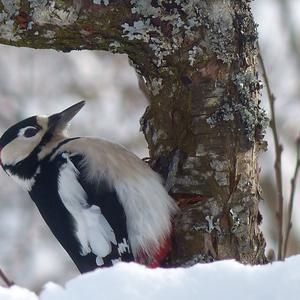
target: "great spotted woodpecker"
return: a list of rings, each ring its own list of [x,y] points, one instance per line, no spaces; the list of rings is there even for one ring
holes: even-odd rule
[[[103,139],[83,137],[68,138],[66,132],[68,123],[86,103],[82,101],[61,112],[48,116],[34,116],[26,119],[10,127],[0,138],[0,162],[5,172],[24,188],[28,191],[45,221],[57,239],[65,249],[81,272],[86,272],[102,266],[110,266],[119,261],[137,261],[153,266],[158,265],[162,252],[166,251],[171,229],[171,219],[177,209],[175,202],[168,194],[164,188],[158,175],[144,162],[121,146]]]

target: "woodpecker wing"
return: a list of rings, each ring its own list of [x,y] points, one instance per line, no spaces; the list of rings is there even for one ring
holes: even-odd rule
[[[81,155],[72,155],[65,152],[61,154],[65,160],[60,169],[58,183],[58,187],[59,195],[64,205],[72,216],[75,222],[76,234],[78,240],[81,245],[81,254],[85,255],[91,252],[96,256],[96,262],[98,266],[104,266],[111,265],[120,260],[133,260],[128,241],[126,226],[126,220],[124,211],[118,200],[117,194],[103,181],[96,186],[91,184],[85,180],[81,171],[81,162],[83,158]]]
[[[80,173],[79,179],[86,192],[89,194],[90,204],[98,205],[106,218],[114,230],[118,242],[117,231],[113,228],[119,228],[118,232],[125,232],[125,227],[128,235],[129,243],[136,261],[142,252],[151,262],[152,258],[169,237],[171,229],[171,219],[177,210],[176,204],[163,187],[159,176],[147,165],[136,156],[121,146],[102,139],[92,138],[79,138],[68,142],[61,146],[58,150],[61,154],[63,151],[76,154],[81,158],[76,161],[72,158],[72,160]],[[120,222],[122,213],[124,214],[123,223],[127,226],[122,226]]]

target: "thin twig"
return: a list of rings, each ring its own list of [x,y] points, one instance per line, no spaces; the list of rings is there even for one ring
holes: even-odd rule
[[[1,268],[0,270],[0,277],[6,285],[8,287],[10,287],[14,285],[14,282],[9,279],[2,270]]]
[[[271,112],[271,117],[270,126],[272,130],[274,142],[275,150],[275,165],[274,163],[276,182],[277,198],[278,208],[277,212],[278,226],[278,247],[277,256],[278,260],[282,260],[283,236],[283,207],[284,199],[283,197],[282,178],[281,155],[283,150],[283,148],[279,141],[278,133],[276,124],[275,105],[275,97],[271,90],[270,85],[266,71],[262,56],[258,47],[259,52],[258,56],[262,69],[263,76],[266,86]]]
[[[287,249],[290,231],[292,227],[292,222],[291,220],[292,216],[294,199],[296,187],[296,182],[298,174],[300,167],[300,135],[296,142],[297,152],[297,157],[296,164],[293,176],[291,180],[291,189],[289,201],[288,210],[288,214],[286,230],[285,238],[284,243],[284,247],[283,258],[285,258],[287,253]]]

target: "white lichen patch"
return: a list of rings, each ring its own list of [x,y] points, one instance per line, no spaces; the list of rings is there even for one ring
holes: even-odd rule
[[[230,104],[226,102],[219,107],[216,112],[206,119],[206,121],[210,126],[212,128],[218,123],[222,121],[228,122],[229,121],[233,121],[234,119],[234,114],[235,110],[232,108]]]
[[[14,21],[10,19],[10,17],[5,11],[1,13],[0,14],[0,37],[5,40],[10,41],[17,41],[21,39],[21,38],[17,33],[14,27]]]
[[[149,0],[142,0],[144,1],[136,0],[131,0],[130,2],[132,6],[132,10],[131,8],[132,13],[137,13],[145,17],[158,17],[161,13],[161,9],[158,7],[152,7],[154,6],[150,3],[153,1]]]
[[[65,26],[73,24],[77,20],[78,16],[77,12],[75,10],[72,6],[65,10],[56,6],[55,1],[46,2],[42,0],[40,3],[36,3],[40,1],[30,1],[33,8],[32,18],[33,22],[39,25],[50,24],[60,26]]]
[[[146,19],[148,20],[142,21],[143,20],[135,21],[132,26],[127,23],[122,24],[124,36],[128,38],[128,40],[133,40],[138,39],[136,40],[141,40],[148,43],[150,40],[150,33],[153,32],[159,33],[158,29],[154,27],[154,26],[150,24],[150,19]]]
[[[216,160],[212,160],[210,163],[211,168],[215,170],[220,172],[221,171],[227,171],[229,169],[230,163],[228,160],[224,160],[222,161],[215,159]]]
[[[153,78],[150,82],[150,89],[153,95],[154,96],[158,95],[163,86],[163,82],[162,78]]]
[[[166,59],[165,58],[171,54],[176,48],[177,50],[177,46],[174,47],[174,49],[172,49],[172,45],[164,40],[164,39],[153,37],[152,36],[149,45],[152,50],[153,50],[155,56],[154,63],[158,66],[156,67],[160,67],[166,63]]]
[[[16,15],[20,8],[21,1],[19,0],[13,0],[15,1],[9,0],[3,0],[1,1],[4,7],[4,11],[10,16],[12,16]]]
[[[109,46],[109,50],[112,52],[117,52],[120,47],[121,47],[121,43],[117,41],[114,41],[110,43]]]
[[[21,38],[16,32],[15,34],[14,27],[14,21],[12,20],[6,20],[8,21],[4,21],[1,25],[0,23],[0,37],[5,40],[9,41],[13,41],[15,42],[21,40]]]
[[[223,0],[221,1],[213,1],[212,3],[212,7],[210,15],[210,17],[213,21],[213,23],[218,24],[219,28],[219,31],[224,32],[228,31],[227,30],[233,26],[233,20],[231,12],[231,2],[228,0]]]
[[[248,190],[249,187],[251,187],[251,182],[250,184],[249,177],[251,177],[246,175],[246,174],[241,174],[241,176],[238,183],[237,187],[240,191],[244,192]]]
[[[230,212],[230,214],[232,221],[231,232],[233,233],[237,232],[237,231],[241,224],[241,221],[238,216],[237,212],[236,212],[231,208],[229,212]]]
[[[1,23],[7,19],[7,15],[4,11],[3,13],[0,13],[0,21]]]
[[[170,92],[169,95],[170,98],[173,98],[177,91],[177,87],[176,84],[173,84]],[[169,71],[170,75],[174,75],[172,74],[174,73],[170,72]]]
[[[47,4],[47,0],[28,0],[29,3],[31,8],[33,8],[41,5],[44,6]]]
[[[183,162],[182,167],[182,169],[185,170],[192,170],[196,168],[199,168],[201,164],[201,159],[198,157],[189,157]]]
[[[99,5],[103,4],[102,3],[106,6],[109,5],[109,0],[93,0],[93,3]]]
[[[195,38],[196,40],[198,35],[197,27],[201,26],[202,24],[201,19],[199,14],[196,18],[196,16],[193,16],[187,19],[184,25],[185,34],[191,39]]]
[[[149,46],[153,51],[153,61],[157,67],[165,66],[167,62],[166,58],[182,47],[184,36],[188,36],[191,39],[198,38],[197,31],[195,27],[200,26],[199,13],[197,6],[200,2],[196,1],[178,0],[173,7],[166,9],[166,1],[158,0],[154,2],[150,0],[139,1],[137,0],[131,0],[131,12],[141,17],[132,24],[126,23],[122,25],[123,29],[123,36],[130,40],[139,40],[149,44]],[[191,53],[190,61],[194,61],[196,54],[201,54],[199,50],[193,49],[198,53]],[[167,35],[165,31],[167,27],[170,32]],[[159,19],[158,23],[153,20]],[[182,16],[184,11],[184,19]]]
[[[195,231],[201,231],[205,232],[210,233],[214,230],[215,230],[219,233],[221,233],[220,220],[214,216],[212,215],[207,215],[205,218],[207,224],[197,224],[193,225],[192,230]]]
[[[31,21],[29,23],[28,21],[27,30],[32,30],[32,27],[34,23]]]
[[[229,176],[228,172],[230,164],[231,163],[227,160],[219,161],[221,160],[212,160],[210,163],[211,168],[215,170],[215,174],[214,177],[217,183],[221,186],[225,186],[229,185]]]
[[[190,50],[188,52],[189,57],[188,55],[189,64],[192,66],[193,66],[196,60],[197,55],[198,56],[202,56],[203,55],[203,51],[199,46],[195,46]]]
[[[183,11],[188,15],[193,15],[195,10],[197,10],[199,5],[204,1],[200,0],[186,0],[188,1],[181,0],[177,0],[174,2],[178,5],[181,5]]]
[[[232,78],[238,92],[239,100],[238,104],[234,105],[234,109],[236,113],[240,115],[242,122],[244,132],[249,141],[253,142],[257,136],[264,136],[269,121],[264,110],[258,104],[257,97],[261,88],[261,84],[254,73],[252,72],[251,68],[247,68],[246,72],[242,72],[235,74]]]
[[[123,28],[123,37],[127,37],[128,40],[139,40],[149,44],[149,47],[153,50],[154,54],[154,62],[158,67],[162,66],[165,62],[165,57],[171,53],[172,47],[169,43],[165,41],[159,28],[155,27],[151,22],[150,18],[143,20],[135,21],[132,26],[125,22],[122,26]]]
[[[43,35],[43,37],[49,39],[53,39],[54,38],[56,34],[55,31],[49,30],[47,30]]]
[[[214,176],[217,183],[221,186],[228,186],[229,184],[229,177],[227,172],[220,172],[216,171]]]
[[[220,223],[219,224],[219,219],[216,219],[214,222],[214,216],[206,216],[205,219],[206,220],[208,224],[207,225],[206,231],[209,233],[210,233],[214,230],[218,231],[216,232],[221,232]]]
[[[225,63],[231,63],[234,58],[235,60],[234,48],[235,30],[233,24],[233,16],[232,5],[230,0],[221,0],[217,1],[212,1],[210,7],[208,17],[209,23],[213,29],[210,31],[208,31],[208,35],[210,50],[211,51],[216,54],[217,58],[222,60]]]
[[[196,224],[192,226],[192,230],[195,231],[206,231],[207,229],[208,228],[204,225],[200,225]]]

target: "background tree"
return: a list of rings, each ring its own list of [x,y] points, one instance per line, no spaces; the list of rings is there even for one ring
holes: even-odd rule
[[[141,121],[141,127],[145,135],[150,151],[150,165],[165,178],[167,188],[183,209],[176,219],[173,250],[165,265],[185,265],[218,259],[235,258],[244,263],[265,263],[264,249],[265,242],[258,226],[260,219],[258,204],[260,197],[258,179],[259,169],[257,163],[258,153],[264,148],[263,137],[266,120],[264,113],[259,106],[259,92],[261,87],[257,75],[256,65],[257,49],[257,32],[250,9],[250,1],[244,0],[144,1],[93,1],[0,1],[0,42],[10,45],[71,51],[77,49],[106,50],[118,53],[126,53],[140,78],[140,85],[150,103]]]

